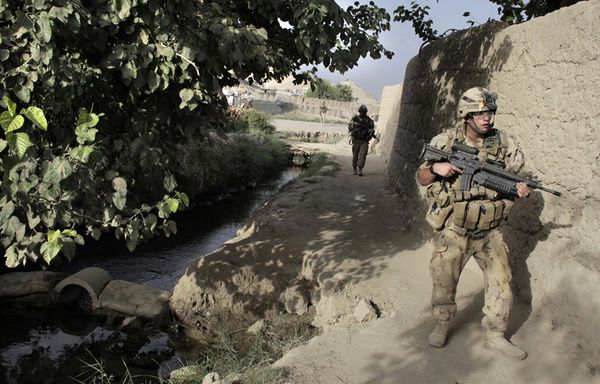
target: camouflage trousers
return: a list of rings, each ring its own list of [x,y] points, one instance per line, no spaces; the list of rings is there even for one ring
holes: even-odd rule
[[[468,234],[464,236],[446,228],[439,234],[430,264],[430,271],[433,282],[432,303],[432,315],[435,320],[449,321],[454,317],[457,311],[455,298],[457,286],[460,275],[467,261],[473,256],[477,262],[483,273],[484,283],[484,316],[482,323],[485,328],[492,331],[506,331],[513,300],[511,288],[511,281],[512,277],[508,259],[507,247],[499,230],[492,230],[478,238]]]
[[[357,139],[353,137],[352,142],[352,152],[353,156],[352,161],[352,168],[364,168],[369,147],[369,142],[367,141]]]

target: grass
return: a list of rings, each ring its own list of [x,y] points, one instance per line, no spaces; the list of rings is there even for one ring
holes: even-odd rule
[[[173,378],[162,382],[166,384],[199,384],[208,373],[217,372],[222,380],[229,382],[235,378],[244,384],[275,384],[280,383],[289,375],[286,370],[272,367],[273,363],[294,347],[310,339],[316,334],[315,329],[310,325],[310,316],[299,317],[287,315],[265,321],[264,326],[255,335],[244,332],[234,332],[222,335],[220,341],[208,347],[204,347],[199,351],[194,359],[189,359],[182,372]],[[125,374],[118,380],[115,375],[108,371],[103,360],[96,358],[88,349],[89,359],[80,359],[83,365],[81,374],[73,378],[74,382],[81,384],[128,384],[157,382],[158,378],[132,375],[124,360]]]
[[[122,377],[118,381],[114,374],[107,370],[102,360],[97,358],[86,348],[86,350],[89,355],[89,361],[82,359],[80,359],[83,365],[81,373],[76,377],[70,378],[75,382],[81,384],[117,384],[151,383],[157,379],[149,376],[144,376],[132,375],[125,361],[122,360],[125,371]]]
[[[300,318],[292,316],[285,316],[266,321],[264,327],[255,335],[249,335],[243,332],[221,336],[221,342],[203,351],[195,363],[190,367],[191,375],[172,380],[172,384],[190,384],[200,382],[204,376],[212,372],[216,372],[227,381],[237,377],[242,384],[273,384],[280,383],[289,375],[285,370],[272,367],[273,363],[284,355],[289,350],[314,336],[314,329],[309,324],[308,318]]]
[[[329,154],[322,152],[317,152],[311,157],[309,165],[300,175],[301,178],[305,178],[317,175],[328,176],[333,176],[340,170],[340,165],[335,161],[333,156]]]

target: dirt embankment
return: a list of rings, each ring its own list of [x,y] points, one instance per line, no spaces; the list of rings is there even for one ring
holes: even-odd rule
[[[275,365],[291,369],[293,383],[525,383],[585,383],[600,382],[595,376],[597,368],[582,351],[566,347],[566,335],[525,303],[516,302],[509,332],[510,339],[528,351],[530,356],[522,362],[515,362],[486,349],[481,325],[483,298],[481,273],[475,263],[468,264],[462,277],[457,298],[459,310],[448,345],[442,349],[430,348],[425,341],[433,326],[429,313],[430,281],[428,267],[431,252],[430,231],[419,219],[409,225],[401,219],[405,210],[398,195],[388,189],[384,173],[384,159],[373,154],[369,155],[364,177],[352,176],[348,144],[342,142],[336,145],[316,145],[334,155],[341,167],[335,176],[319,176],[295,181],[256,214],[240,234],[214,253],[198,259],[189,269],[174,291],[172,306],[191,326],[208,329],[235,319],[235,326],[250,326],[255,319],[285,311],[300,314],[310,311],[323,333],[309,342],[291,351]]]

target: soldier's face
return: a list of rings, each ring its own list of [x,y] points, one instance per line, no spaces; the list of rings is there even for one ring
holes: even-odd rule
[[[483,112],[472,113],[467,122],[467,129],[468,129],[480,136],[486,136],[492,128],[492,122],[495,115],[493,111],[485,111]]]

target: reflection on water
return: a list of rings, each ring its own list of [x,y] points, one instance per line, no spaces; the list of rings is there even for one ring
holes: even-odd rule
[[[2,329],[0,339],[0,383],[62,383],[93,382],[90,378],[100,364],[113,376],[114,382],[121,382],[126,375],[137,376],[133,382],[158,382],[181,364],[181,353],[185,346],[168,332],[150,329],[122,331],[110,324],[119,324],[121,320],[103,316],[92,316],[76,308],[20,308],[15,305],[0,305],[0,322]],[[170,291],[192,260],[219,247],[242,227],[252,212],[261,206],[285,184],[300,174],[300,169],[290,169],[276,179],[213,204],[177,216],[178,236],[168,239],[154,239],[130,254],[121,242],[103,239],[102,244],[94,244],[79,252],[73,263],[65,267],[66,272],[72,273],[90,266],[99,266],[109,271],[113,278],[135,282]]]

